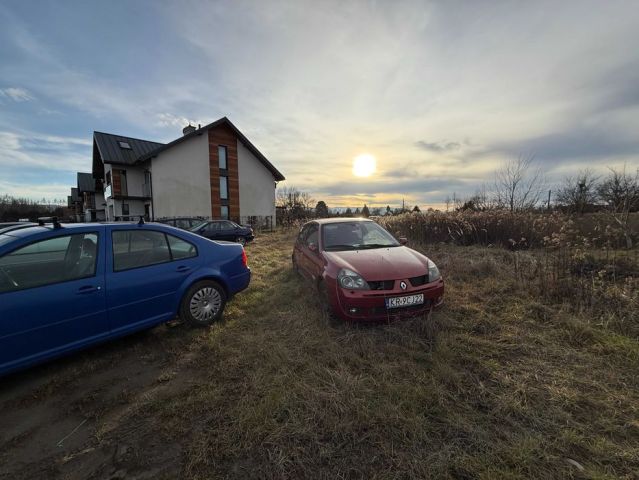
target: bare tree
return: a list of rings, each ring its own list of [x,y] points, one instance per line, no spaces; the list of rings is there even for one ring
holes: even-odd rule
[[[300,205],[303,209],[305,213],[309,213],[312,209],[313,211],[313,206],[315,202],[314,198],[307,192],[301,192],[298,200]]]
[[[629,250],[633,247],[632,233],[632,227],[629,221],[631,212],[639,210],[639,169],[636,170],[634,174],[627,173],[625,164],[623,169],[619,170],[614,168],[609,168],[610,173],[598,187],[598,193],[601,200],[605,202],[608,212],[622,230],[626,241],[626,245]]]
[[[301,193],[296,187],[292,186],[283,186],[277,190],[276,199],[276,203],[278,207],[286,208],[290,209],[299,204],[299,198]]]
[[[571,211],[579,214],[583,214],[588,205],[596,204],[598,197],[597,186],[598,178],[591,169],[585,169],[578,172],[576,176],[569,176],[564,179],[563,183],[559,188],[555,196],[557,203],[566,207]]]
[[[496,203],[494,199],[490,194],[485,184],[483,184],[470,199],[473,203],[478,211],[482,211],[491,210],[497,207]]]
[[[543,172],[540,167],[535,167],[533,161],[535,157],[521,155],[516,159],[512,159],[507,161],[496,171],[495,176],[494,195],[496,204],[501,208],[508,208],[511,212],[532,209],[538,204],[541,197],[545,182]]]
[[[304,218],[308,216],[312,213],[315,201],[309,193],[300,191],[296,186],[285,186],[277,190],[276,199],[276,205],[284,210],[283,217],[288,220]]]

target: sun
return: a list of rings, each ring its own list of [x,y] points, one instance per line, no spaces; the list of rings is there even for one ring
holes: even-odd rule
[[[376,159],[372,155],[365,153],[366,154],[361,154],[356,157],[353,162],[353,175],[360,177],[368,177],[373,174],[376,170]]]

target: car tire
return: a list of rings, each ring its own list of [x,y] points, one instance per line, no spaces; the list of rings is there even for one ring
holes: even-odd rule
[[[293,254],[291,258],[292,260],[293,271],[299,276],[301,276],[301,273],[298,265],[295,259],[295,257]]]
[[[241,236],[240,236],[236,238],[235,242],[241,244],[243,246],[247,245],[246,244],[246,238]]]
[[[335,323],[336,318],[334,314],[331,306],[329,300],[325,282],[320,280],[317,285],[318,301],[320,305],[320,309],[323,316],[328,320],[329,324]]]
[[[181,303],[180,314],[181,319],[190,326],[195,327],[206,327],[217,321],[222,317],[227,298],[224,288],[217,282],[210,280],[205,280],[196,283],[190,287],[184,296]]]

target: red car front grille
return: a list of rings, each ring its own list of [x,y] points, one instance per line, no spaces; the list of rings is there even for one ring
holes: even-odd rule
[[[368,284],[370,288],[370,290],[392,290],[394,287],[395,280],[385,280],[381,281],[367,281]]]
[[[420,286],[425,284],[428,283],[428,276],[427,274],[419,276],[410,278],[409,277],[410,284],[414,287]]]
[[[396,280],[383,280],[381,281],[367,281],[370,288],[370,290],[394,290]],[[413,287],[416,287],[424,285],[428,282],[428,275],[426,274],[420,276],[412,277],[408,279],[410,283]]]

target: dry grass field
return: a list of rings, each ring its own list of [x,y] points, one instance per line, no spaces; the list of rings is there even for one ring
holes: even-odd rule
[[[292,272],[290,261],[293,232],[262,235],[246,249],[254,275],[251,287],[230,302],[224,321],[207,330],[189,330],[180,325],[163,327],[0,380],[0,478],[70,478],[404,479],[417,478],[468,479],[600,479],[639,479],[639,350],[636,288],[624,285],[586,290],[581,275],[573,280],[551,276],[553,269],[544,269],[544,252],[436,244],[423,249],[439,266],[447,280],[446,304],[431,316],[385,325],[354,326],[335,323],[321,314],[312,289]],[[594,292],[597,302],[586,302],[584,296]]]

